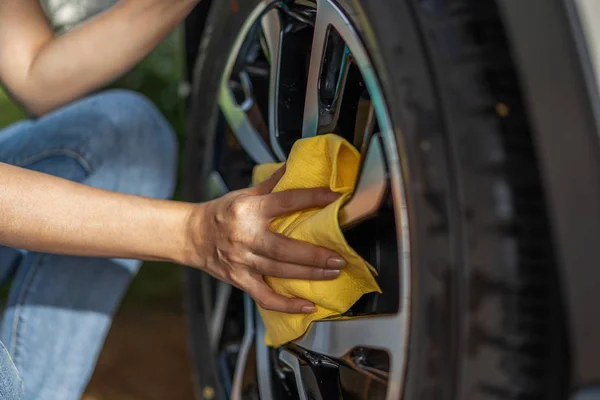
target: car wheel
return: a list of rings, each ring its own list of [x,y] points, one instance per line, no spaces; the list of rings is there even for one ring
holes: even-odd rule
[[[561,399],[566,397],[568,369],[563,310],[542,182],[517,75],[499,11],[493,0],[297,0],[293,1],[233,0],[212,3],[195,68],[186,149],[186,188],[188,201],[203,201],[249,185],[254,164],[285,160],[295,140],[334,131],[361,149],[363,161],[356,189],[365,218],[344,230],[348,242],[377,269],[383,294],[367,294],[347,312],[348,320],[315,322],[302,338],[276,349],[264,346],[264,328],[251,298],[199,271],[188,270],[186,299],[192,350],[199,399],[237,399]]]

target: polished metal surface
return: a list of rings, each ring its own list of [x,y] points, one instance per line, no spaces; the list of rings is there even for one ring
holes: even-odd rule
[[[583,34],[584,44],[591,61],[594,77],[593,79],[597,96],[600,94],[600,23],[600,2],[596,0],[570,0],[566,3],[574,4],[581,26],[581,30]]]
[[[246,22],[242,27],[230,54],[221,82],[219,89],[218,104],[234,134],[243,148],[256,163],[266,163],[275,161],[268,146],[250,122],[244,108],[237,104],[230,86],[230,81],[231,75],[236,59],[244,40],[256,21],[260,18],[267,9],[267,6],[273,2],[261,2],[254,10]]]
[[[269,348],[264,344],[265,336],[265,327],[257,308],[255,309],[256,321],[255,323],[256,327],[255,345],[256,351],[257,374],[259,394],[261,399],[274,399],[273,394],[271,376],[269,372],[271,368],[271,364],[269,356]]]
[[[279,89],[279,77],[281,57],[281,41],[282,30],[279,12],[275,7],[265,14],[261,20],[261,24],[268,50],[269,59],[271,67],[270,70],[269,95],[269,135],[271,147],[280,161],[285,161],[287,157],[279,143],[278,136],[279,131],[278,124],[278,116],[277,109]]]
[[[394,356],[399,356],[395,350],[398,342],[406,340],[406,332],[401,314],[387,316],[378,316],[335,321],[322,321],[314,323],[309,331],[300,339],[294,342],[300,347],[334,358],[340,358],[346,355],[353,349],[361,347],[373,348],[388,351],[393,364],[398,361]]]
[[[242,400],[242,383],[249,353],[252,346],[253,339],[255,334],[254,319],[253,311],[255,306],[252,298],[248,295],[244,293],[244,307],[245,323],[244,334],[236,362],[236,366],[234,374],[231,396],[231,400]]]
[[[284,363],[294,371],[294,375],[296,379],[296,383],[298,391],[298,396],[300,400],[307,400],[306,392],[300,369],[299,359],[286,350],[282,350],[279,356],[280,360]]]
[[[370,216],[374,215],[380,207],[385,195],[388,184],[385,163],[385,159],[379,135],[375,133],[370,139],[364,162],[353,194],[351,198],[340,211],[339,217],[340,223],[343,229],[350,227]]]
[[[225,195],[225,194],[229,193],[229,189],[225,183],[219,172],[215,171],[211,171],[208,176],[207,181],[206,200],[211,200],[216,199]]]
[[[333,2],[326,0],[318,0],[316,20],[311,53],[304,113],[302,137],[312,137],[319,133],[321,126],[330,126],[329,115],[327,120],[322,121],[323,116],[319,108],[319,82],[324,52],[326,47],[328,34],[330,29],[335,29],[344,41],[347,47],[345,54],[346,61],[351,52],[353,60],[359,68],[367,86],[376,84],[376,79],[372,66],[359,38],[346,17]],[[344,62],[342,66],[336,92],[336,105],[343,93],[343,82],[346,76],[348,63]],[[376,99],[379,103],[376,107],[383,108],[382,99]],[[372,97],[374,94],[369,90]]]
[[[210,321],[210,330],[209,335],[211,348],[216,348],[220,342],[227,311],[227,307],[231,295],[232,287],[231,285],[225,282],[219,282],[217,286],[217,292],[215,306]]]
[[[376,212],[387,189],[391,192],[396,220],[400,275],[400,301],[398,314],[334,321],[321,321],[313,323],[305,335],[294,343],[308,350],[335,358],[343,357],[356,348],[364,347],[384,350],[390,355],[387,400],[398,400],[401,396],[405,371],[410,315],[409,301],[411,296],[410,249],[409,227],[399,153],[400,132],[394,131],[373,66],[357,34],[342,11],[331,0],[318,0],[305,104],[302,137],[311,137],[319,133],[321,128],[329,125],[328,120],[321,120],[319,101],[319,84],[320,72],[329,29],[334,28],[345,42],[353,61],[358,67],[368,91],[380,132],[372,135],[372,129],[363,136],[368,145],[363,148],[363,162],[353,197],[344,208],[340,216],[342,225],[347,227]],[[273,157],[259,134],[239,112],[239,107],[232,105],[231,94],[227,85],[222,85],[219,103],[240,143],[256,162],[272,161]],[[271,76],[278,76],[279,61],[273,60],[273,55],[279,56],[281,48],[281,23],[276,10],[267,8],[274,2],[264,2],[259,5],[244,25],[231,57],[234,61],[244,36],[262,16],[261,25],[271,60]],[[264,345],[264,328],[258,325],[256,339],[259,390],[262,398],[272,399],[269,351]],[[270,83],[269,134],[271,145],[280,160],[286,159],[283,152],[277,148],[276,93],[277,82],[272,79]],[[299,389],[304,387],[298,358],[286,350],[282,350],[280,357],[294,372]],[[236,380],[246,364],[246,359],[240,356],[236,370]],[[306,396],[303,388],[300,395],[303,400]],[[244,336],[244,344],[249,333],[248,329]],[[342,68],[341,73],[345,74],[346,69]],[[250,330],[254,335],[254,325]]]
[[[323,321],[313,323],[307,334],[296,342],[299,346],[334,357],[339,357],[358,347],[374,347],[384,349],[389,353],[391,362],[388,384],[387,400],[395,400],[401,398],[406,360],[410,314],[409,302],[411,293],[410,280],[410,244],[408,220],[403,182],[398,151],[397,136],[393,129],[373,67],[365,50],[350,23],[343,13],[331,0],[317,0],[317,13],[309,73],[309,80],[304,114],[303,137],[310,137],[319,133],[319,108],[318,87],[323,54],[328,30],[333,27],[346,43],[361,73],[370,95],[377,120],[380,126],[381,148],[375,148],[377,156],[372,159],[374,167],[362,170],[367,174],[372,174],[370,178],[361,176],[358,180],[381,182],[382,169],[378,165],[386,165],[393,198],[398,238],[401,301],[399,313],[392,316],[350,320],[346,321]],[[346,218],[353,220],[352,215],[365,215],[359,210],[355,213],[352,204],[346,213],[350,212],[350,216],[342,216],[342,223]],[[383,185],[373,184],[375,196],[380,195]],[[357,187],[357,193],[369,193]],[[365,201],[365,205],[369,207],[369,202]],[[385,161],[381,156],[385,153]]]

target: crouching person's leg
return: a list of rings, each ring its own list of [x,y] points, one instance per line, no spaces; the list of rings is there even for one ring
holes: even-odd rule
[[[135,260],[115,260],[61,256],[37,253],[24,253],[16,264],[15,275],[2,325],[2,338],[23,381],[25,400],[79,400],[91,376],[115,311],[141,263]],[[137,94],[123,91],[109,91],[77,102],[40,119],[20,123],[0,132],[0,161],[58,176],[103,189],[156,198],[170,198],[174,189],[176,170],[176,140],[169,125],[149,101]]]

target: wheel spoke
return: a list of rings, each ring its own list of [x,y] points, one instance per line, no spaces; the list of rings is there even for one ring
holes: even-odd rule
[[[233,94],[230,88],[225,83],[221,86],[219,98],[219,106],[226,120],[240,144],[252,159],[257,163],[266,163],[274,161],[273,156],[259,133],[253,126],[249,120],[245,111],[235,102]]]
[[[262,163],[273,162],[274,158],[269,148],[259,133],[250,122],[246,113],[253,106],[253,100],[251,90],[250,82],[244,74],[240,74],[239,78],[242,88],[242,93],[245,98],[241,101],[237,101],[234,95],[231,85],[231,79],[236,77],[231,76],[236,61],[236,57],[232,56],[228,61],[219,89],[218,102],[220,108],[226,120],[240,144],[252,159],[257,163]],[[242,47],[244,40],[253,27],[253,23],[261,14],[265,9],[265,3],[261,3],[253,12],[242,28],[240,34],[233,47],[231,54],[236,56]]]
[[[270,66],[268,70],[260,52],[261,80],[252,74],[252,82],[245,73],[252,73],[233,57],[229,60],[219,90],[218,104],[229,126],[243,148],[257,164],[286,159],[286,153],[300,136],[309,137],[328,132],[338,133],[361,148],[363,155],[361,168],[353,196],[340,212],[341,226],[346,229],[377,213],[394,216],[398,252],[388,258],[398,257],[399,274],[392,276],[400,289],[396,292],[381,288],[397,297],[385,297],[390,307],[369,308],[359,303],[353,311],[357,315],[364,313],[382,313],[371,317],[314,322],[304,336],[280,351],[279,358],[294,371],[300,399],[307,399],[306,388],[311,389],[310,381],[304,382],[301,372],[310,355],[355,362],[351,367],[368,375],[377,376],[388,386],[387,399],[400,398],[404,374],[410,313],[410,261],[407,212],[399,160],[397,139],[402,136],[393,130],[380,86],[365,49],[352,25],[332,0],[317,0],[316,15],[312,3],[261,1],[242,28],[231,54],[239,54],[246,37],[261,33],[260,40]],[[271,398],[277,389],[278,380],[274,371],[288,379],[271,357],[275,354],[264,345],[264,326],[250,298],[244,294],[245,329],[237,357],[231,395],[232,399],[241,399],[243,379],[251,346],[255,343],[258,386],[261,398]],[[212,348],[219,348],[231,287],[216,285],[216,300],[209,316],[210,344]],[[265,89],[267,70],[269,75],[268,112],[268,127],[258,128],[252,123],[257,119],[252,113],[264,115],[258,107],[267,100],[260,90],[262,85]],[[384,350],[389,357],[389,364],[360,364],[358,353],[366,360],[376,360]],[[389,195],[393,203],[393,211],[389,205],[380,209],[381,202]],[[307,76],[305,62],[311,41]],[[254,103],[253,82],[256,86],[257,104]],[[361,232],[362,226],[344,233]],[[385,265],[395,266],[390,260]],[[220,187],[215,179],[213,186]]]
[[[255,307],[252,298],[248,295],[244,293],[244,307],[245,325],[244,334],[237,358],[232,388],[231,397],[232,400],[242,400],[242,383],[249,353],[251,348],[255,332],[253,311]]]
[[[360,149],[369,137],[375,132],[376,118],[373,106],[369,100],[367,107],[359,107],[358,111],[361,117],[357,118],[353,141],[354,146]]]
[[[315,322],[304,336],[295,342],[299,346],[307,350],[330,357],[339,359],[349,354],[353,349],[362,348],[370,348],[384,350],[388,353],[390,361],[390,376],[398,375],[395,370],[403,368],[406,351],[406,339],[407,331],[405,325],[405,315],[401,313],[396,315],[335,321],[327,321]],[[401,387],[402,381],[390,379],[388,383],[388,392],[387,399],[396,399],[400,398]]]
[[[364,161],[357,182],[355,190],[352,197],[342,209],[340,213],[340,223],[342,228],[346,229],[352,226],[377,212],[384,198],[388,185],[387,173],[385,165],[385,157],[380,139],[378,134],[374,134],[370,139],[368,148],[364,157]]]
[[[299,359],[284,349],[280,354],[279,359],[284,363],[291,368],[294,373],[297,388],[298,396],[300,400],[307,400],[306,392],[303,381],[300,368]]]
[[[299,346],[316,353],[322,354],[334,358],[342,358],[355,348],[364,347],[379,349],[394,353],[398,346],[404,340],[399,336],[404,335],[402,314],[383,316],[334,321],[322,321],[313,323],[308,332],[300,339],[294,342]],[[390,335],[390,332],[400,329],[397,335]]]
[[[212,171],[209,175],[207,181],[206,193],[205,197],[206,201],[213,200],[223,196],[228,193],[229,193],[229,189],[226,185],[221,175],[216,171]]]
[[[323,54],[325,49],[327,31],[329,24],[327,17],[328,13],[322,12],[321,7],[326,2],[317,1],[317,13],[315,23],[310,60],[306,94],[303,118],[302,136],[303,138],[315,136],[318,132],[319,124],[319,94],[318,92]]]
[[[326,0],[317,0],[317,13],[310,59],[303,125],[303,137],[310,137],[317,134],[334,132],[338,124],[345,91],[350,74],[352,64],[357,64],[353,52],[355,48],[359,48],[357,39],[348,26],[348,22],[335,6]],[[322,91],[323,98],[319,95]]]
[[[278,8],[274,8],[265,14],[261,21],[262,28],[268,51],[268,56],[270,64],[269,101],[269,136],[271,147],[280,161],[286,160],[286,155],[279,142],[278,112],[277,107],[279,100],[279,76],[281,64],[281,50],[282,28],[281,20]]]
[[[265,337],[265,327],[262,319],[257,310],[256,311],[256,340],[255,344],[256,352],[257,374],[258,385],[260,397],[262,399],[274,399],[273,395],[271,375],[271,367],[269,349],[264,343]]]
[[[216,300],[214,309],[211,317],[210,330],[210,345],[212,349],[217,348],[220,342],[227,310],[227,306],[229,301],[232,290],[232,286],[224,282],[219,282],[217,288]]]

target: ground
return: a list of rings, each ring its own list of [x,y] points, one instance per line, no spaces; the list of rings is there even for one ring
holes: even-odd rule
[[[191,375],[187,354],[187,345],[185,333],[185,322],[181,306],[180,283],[181,267],[160,264],[148,263],[141,271],[114,321],[93,377],[83,400],[193,400]]]

